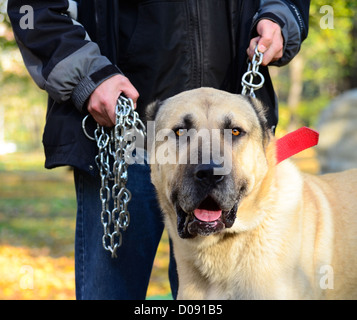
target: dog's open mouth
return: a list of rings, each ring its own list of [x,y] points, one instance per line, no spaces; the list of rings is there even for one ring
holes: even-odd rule
[[[191,212],[187,213],[179,206],[177,206],[178,232],[181,238],[192,238],[198,235],[207,236],[221,231],[226,228],[230,228],[233,224],[236,217],[237,203],[229,210],[222,210],[220,206],[211,196],[207,196],[200,204],[198,207]]]

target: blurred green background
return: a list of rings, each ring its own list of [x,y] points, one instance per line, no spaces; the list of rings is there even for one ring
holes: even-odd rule
[[[41,143],[46,111],[47,94],[37,88],[27,73],[16,45],[9,21],[6,15],[6,1],[0,0],[0,211],[0,299],[74,299],[74,270],[73,251],[76,203],[71,171],[67,168],[46,171],[43,167],[44,158]],[[357,88],[357,1],[327,1],[318,0],[312,1],[310,13],[310,29],[308,38],[303,44],[301,52],[288,66],[281,68],[270,68],[276,90],[280,103],[280,121],[277,133],[279,135],[304,125],[314,128],[321,112],[334,97],[352,88]],[[148,298],[170,298],[170,291],[167,276],[168,254],[168,242],[166,232],[159,247],[148,292]],[[310,171],[316,171],[316,161],[310,151],[304,159],[297,159],[300,165]],[[321,10],[328,4],[333,10],[333,21],[329,20],[328,12]]]

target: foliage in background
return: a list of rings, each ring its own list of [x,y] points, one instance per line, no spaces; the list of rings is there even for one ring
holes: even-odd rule
[[[280,103],[280,118],[279,126],[285,129],[303,125],[314,126],[321,112],[335,96],[356,86],[357,72],[352,70],[357,66],[356,41],[354,34],[357,30],[357,0],[346,1],[338,0],[313,0],[310,7],[310,25],[308,37],[305,41],[297,58],[290,64],[282,68],[271,68],[274,84]],[[320,23],[323,23],[326,12],[320,12],[320,8],[326,5],[333,7],[333,29],[322,29]],[[301,81],[301,90],[294,106],[295,99],[290,99],[297,81]]]
[[[5,13],[7,1],[0,0],[0,98],[0,116],[4,119],[0,119],[0,123],[4,123],[4,127],[0,128],[0,140],[3,135],[4,141],[0,141],[0,144],[6,142],[14,142],[17,146],[18,150],[25,151],[35,150],[41,148],[41,135],[45,121],[46,103],[47,98],[45,93],[37,88],[24,66],[21,55],[17,47],[8,17]]]

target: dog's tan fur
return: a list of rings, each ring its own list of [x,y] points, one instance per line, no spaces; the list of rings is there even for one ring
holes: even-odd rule
[[[187,166],[178,164],[160,164],[152,158],[152,181],[156,188],[165,219],[165,223],[173,242],[179,277],[179,299],[357,299],[357,170],[317,177],[301,173],[288,159],[276,165],[275,139],[271,134],[266,142],[256,113],[263,110],[258,101],[254,101],[256,112],[246,98],[212,89],[202,88],[183,93],[165,101],[158,110],[155,117],[157,130],[174,127],[184,114],[191,113],[198,128],[216,129],[221,118],[228,115],[247,132],[239,144],[233,146],[231,153],[233,160],[232,174],[237,183],[244,177],[249,184],[244,197],[239,204],[236,219],[232,227],[211,235],[184,239],[180,238],[177,231],[177,218],[171,195],[172,189],[185,187],[181,178]],[[157,149],[161,143],[156,143]]]

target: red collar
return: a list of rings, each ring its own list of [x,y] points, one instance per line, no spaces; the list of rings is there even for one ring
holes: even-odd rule
[[[276,141],[277,155],[277,164],[290,157],[304,150],[314,146],[318,144],[319,134],[317,131],[311,129],[306,127],[303,127],[286,135]]]

